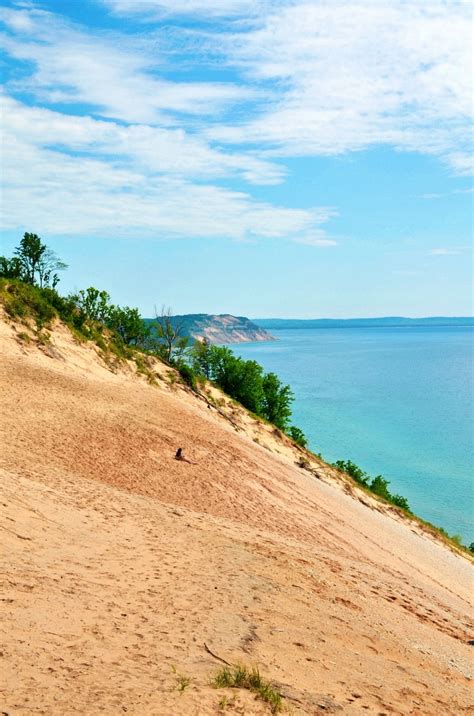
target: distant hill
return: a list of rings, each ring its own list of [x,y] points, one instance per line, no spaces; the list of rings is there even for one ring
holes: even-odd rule
[[[254,319],[254,323],[264,329],[274,330],[281,329],[316,328],[339,328],[370,327],[385,327],[450,326],[474,326],[474,317],[433,317],[417,318],[395,317],[381,317],[379,318],[324,319],[286,319],[270,318]]]
[[[172,316],[173,323],[180,323],[184,334],[195,340],[204,338],[208,339],[210,343],[215,344],[267,341],[275,340],[271,334],[245,317],[238,317],[227,314],[216,315],[204,314],[188,314]]]

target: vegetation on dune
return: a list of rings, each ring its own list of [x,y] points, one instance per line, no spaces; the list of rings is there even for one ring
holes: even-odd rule
[[[411,512],[407,499],[400,495],[391,493],[388,488],[389,481],[384,478],[380,475],[372,478],[358,466],[350,460],[338,460],[332,465],[339,470],[351,476],[357,483],[388,502],[397,506],[409,513]]]
[[[212,679],[211,684],[214,688],[226,688],[247,689],[256,695],[260,699],[269,704],[272,713],[275,714],[281,711],[283,706],[283,700],[281,695],[272,683],[262,677],[257,667],[249,668],[242,664],[238,664],[233,666],[225,666],[218,671]]]
[[[217,385],[226,393],[239,402],[254,414],[265,419],[284,431],[290,430],[288,423],[291,415],[291,404],[293,400],[293,395],[290,386],[282,384],[278,377],[273,373],[265,374],[262,367],[255,361],[242,359],[234,354],[229,348],[211,345],[208,341],[204,340],[194,344],[189,352],[190,364],[196,375],[200,375]]]
[[[59,282],[58,272],[68,268],[34,233],[25,233],[11,258],[0,256],[0,296],[7,315],[28,325],[33,320],[36,325],[36,340],[39,345],[48,346],[50,339],[46,330],[55,318],[59,318],[67,325],[78,340],[91,340],[99,347],[109,366],[128,358],[135,362],[138,372],[147,376],[150,383],[156,382],[148,356],[156,356],[178,372],[182,382],[196,392],[199,383],[209,381],[256,416],[274,425],[276,432],[283,431],[303,452],[297,464],[309,470],[309,459],[315,455],[307,450],[307,440],[302,430],[290,424],[291,408],[294,396],[289,385],[284,385],[274,373],[266,373],[256,361],[245,360],[237,356],[227,347],[212,345],[205,339],[191,345],[182,325],[171,314],[171,310],[163,308],[153,321],[145,321],[137,308],[123,307],[112,304],[108,293],[93,287],[62,297],[56,289]],[[353,479],[359,486],[414,517],[406,498],[388,491],[389,481],[380,475],[372,478],[351,460],[338,460],[333,466]],[[458,535],[449,536],[447,532],[417,517],[419,522],[444,537],[457,546],[474,553],[474,543],[465,548]],[[29,334],[21,331],[17,336],[25,345],[31,341]],[[172,382],[176,382],[176,373],[172,370]]]

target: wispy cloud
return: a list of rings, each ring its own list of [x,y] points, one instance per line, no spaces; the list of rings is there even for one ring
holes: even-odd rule
[[[429,255],[436,256],[453,256],[463,254],[469,251],[469,247],[437,247],[439,248],[434,248],[429,251]]]
[[[426,200],[434,200],[453,196],[454,195],[468,195],[474,193],[473,187],[465,189],[457,189],[449,192],[443,193],[426,193],[415,196],[415,198]]]
[[[439,155],[459,174],[467,174],[472,168],[471,102],[472,86],[468,68],[472,63],[471,34],[471,9],[468,3],[448,2],[367,2],[347,2],[289,3],[287,7],[278,7],[262,17],[259,28],[228,35],[223,41],[226,61],[238,68],[252,81],[275,89],[274,101],[265,111],[244,123],[210,129],[212,135],[229,142],[260,142],[282,155],[328,155],[360,150],[375,145],[390,145],[398,149]]]
[[[170,15],[194,15],[198,14],[206,17],[220,17],[237,16],[243,14],[257,14],[264,4],[258,0],[101,0],[104,4],[117,14],[132,15],[143,15],[147,18],[155,19]]]
[[[88,116],[78,116],[66,114],[39,107],[29,107],[5,95],[2,99],[4,132],[22,142],[27,142],[37,147],[55,147],[57,151],[68,153],[81,153],[93,157],[100,156],[114,162],[114,166],[131,168],[150,174],[166,174],[191,178],[202,178],[241,177],[251,184],[274,184],[282,180],[284,169],[277,164],[259,159],[250,153],[237,153],[225,152],[214,149],[202,138],[188,133],[184,129],[164,128],[137,124],[127,125],[110,121],[99,120]]]
[[[259,237],[285,238],[316,247],[332,247],[338,240],[325,230],[336,211],[330,207],[290,208],[252,197],[249,189],[236,191],[221,181],[239,181],[249,185],[277,184],[285,179],[284,157],[341,154],[383,144],[399,149],[439,155],[458,173],[466,173],[469,162],[470,82],[464,69],[470,58],[468,5],[452,1],[426,4],[419,2],[299,2],[295,0],[251,3],[246,0],[96,0],[113,13],[151,22],[136,34],[78,26],[29,2],[0,12],[6,29],[1,38],[7,53],[21,64],[22,71],[9,80],[5,97],[3,170],[5,228],[21,228],[24,221],[49,234],[153,235],[170,238],[189,236],[247,240]],[[188,74],[179,72],[182,63],[196,68],[215,58],[214,73],[220,80],[191,81]],[[173,45],[173,15],[192,15],[197,21],[191,30],[180,34],[179,47]],[[432,249],[433,255],[444,255],[450,249]],[[159,21],[167,17],[165,34]],[[27,106],[25,97],[40,106]]]
[[[161,131],[148,127],[123,127],[111,122],[101,122],[88,117],[71,117],[49,110],[27,107],[6,97],[6,111],[2,112],[4,144],[2,156],[4,228],[24,230],[24,222],[47,234],[75,235],[132,236],[150,235],[160,238],[205,237],[247,240],[261,237],[300,240],[316,231],[323,232],[323,227],[335,213],[331,208],[291,209],[256,200],[249,194],[204,183],[192,183],[189,178],[195,173],[202,176],[242,170],[239,159],[221,155],[179,134],[176,139],[171,131],[162,136]],[[253,168],[250,160],[244,171],[265,171],[257,163]],[[149,151],[155,141],[155,153]]]
[[[50,12],[32,8],[22,10],[2,9],[0,18],[11,33],[2,36],[4,49],[15,59],[32,63],[34,69],[27,78],[11,83],[11,89],[30,92],[43,102],[67,106],[83,103],[102,116],[120,119],[124,121],[165,125],[175,124],[172,114],[202,115],[217,114],[226,106],[248,98],[255,93],[252,89],[229,82],[172,82],[161,76],[167,67],[167,61],[159,38],[133,38],[129,36],[106,33],[96,33],[74,26]]]

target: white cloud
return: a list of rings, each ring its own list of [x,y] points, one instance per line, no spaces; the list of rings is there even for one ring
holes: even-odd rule
[[[246,240],[262,237],[299,240],[321,228],[335,213],[331,208],[295,209],[274,206],[266,202],[254,200],[249,194],[206,184],[194,184],[171,169],[171,159],[157,155],[156,164],[141,154],[143,140],[147,145],[151,136],[135,136],[136,131],[150,132],[153,128],[127,127],[82,117],[72,117],[48,110],[27,107],[7,99],[8,112],[2,112],[4,144],[2,155],[3,189],[3,225],[6,230],[24,230],[25,223],[48,235],[154,236],[158,238],[207,237]],[[187,146],[185,136],[179,138],[183,145],[172,144],[172,132],[165,141],[157,132],[160,148],[170,141],[170,154],[184,149],[184,156],[178,161],[193,161],[193,142]],[[208,151],[207,160],[226,168],[227,158],[199,146],[194,160],[197,173],[203,160],[198,153]]]
[[[3,10],[2,17],[13,34],[5,38],[6,50],[18,59],[33,62],[36,70],[16,88],[33,92],[44,102],[89,105],[96,114],[132,123],[173,126],[191,123],[213,140],[242,146],[255,145],[276,156],[335,155],[381,145],[440,156],[459,176],[472,171],[472,78],[468,69],[472,64],[470,4],[453,0],[427,2],[398,0],[354,2],[341,0],[337,2],[284,0],[251,4],[246,0],[101,0],[113,12],[151,19],[167,16],[169,25],[130,35],[85,32],[39,9]],[[226,68],[233,71],[232,82],[171,82],[164,72],[186,66],[190,59],[193,67],[212,62],[224,78]],[[177,24],[174,30],[171,16],[183,14],[210,20],[205,29]],[[238,25],[223,23],[222,15],[230,14]],[[228,110],[235,107],[232,117],[240,120],[231,122]],[[235,70],[240,73],[241,81],[235,80]]]
[[[227,61],[241,70],[250,81],[275,88],[276,95],[271,105],[259,115],[241,124],[210,129],[211,135],[228,142],[257,142],[268,146],[281,155],[328,155],[363,149],[374,145],[387,144],[399,149],[440,155],[458,174],[466,173],[472,160],[471,144],[472,78],[468,69],[472,66],[472,20],[470,3],[455,2],[399,2],[295,2],[261,17],[261,26],[250,31],[232,34],[223,39]]]
[[[63,152],[81,152],[91,156],[106,156],[118,167],[133,167],[137,170],[151,174],[157,173],[199,178],[214,178],[238,176],[253,184],[274,184],[282,180],[283,168],[247,153],[230,153],[211,148],[202,138],[191,135],[182,129],[161,128],[145,125],[127,125],[81,116],[68,115],[43,108],[26,106],[5,95],[2,99],[4,131],[22,141],[41,147],[56,146]]]
[[[167,67],[167,60],[161,48],[160,38],[133,39],[125,35],[118,36],[88,33],[70,25],[51,13],[36,9],[24,10],[2,9],[0,18],[14,34],[4,34],[2,38],[5,50],[15,59],[33,63],[35,68],[30,77],[14,84],[15,89],[32,92],[43,102],[67,105],[88,104],[101,116],[117,118],[127,122],[173,124],[170,113],[182,113],[193,115],[219,113],[225,106],[252,96],[252,90],[229,83],[207,82],[172,82],[155,75],[156,71]]]
[[[160,18],[167,15],[191,15],[200,14],[205,16],[216,17],[239,15],[243,13],[257,14],[259,8],[263,3],[252,0],[101,0],[104,4],[117,14],[144,15],[148,18]]]

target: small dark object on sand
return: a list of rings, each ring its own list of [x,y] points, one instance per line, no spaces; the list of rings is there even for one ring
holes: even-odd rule
[[[472,646],[474,646],[474,638],[473,640],[469,640],[467,643]]]
[[[175,459],[179,461],[188,463],[189,464],[195,465],[196,463],[186,458],[183,453],[183,449],[182,448],[178,448],[175,455]]]

